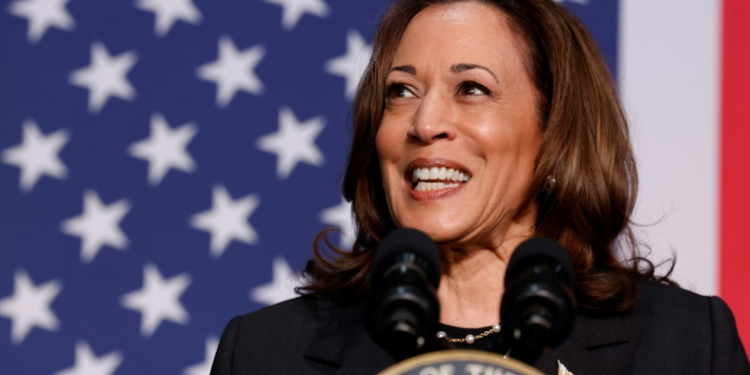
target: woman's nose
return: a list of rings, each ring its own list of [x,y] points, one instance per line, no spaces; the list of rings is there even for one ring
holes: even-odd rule
[[[438,95],[426,95],[422,100],[415,114],[412,126],[408,130],[409,136],[425,144],[430,144],[440,139],[453,140],[457,134],[454,124],[456,119],[455,114],[448,100],[443,99]]]

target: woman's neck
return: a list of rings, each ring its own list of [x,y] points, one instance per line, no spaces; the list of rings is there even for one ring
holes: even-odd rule
[[[444,265],[439,288],[437,293],[440,304],[440,322],[447,325],[466,328],[476,328],[490,326],[496,324],[500,321],[501,300],[504,292],[504,280],[507,264],[514,249],[524,240],[530,236],[527,232],[524,236],[516,237],[503,241],[503,245],[493,249],[476,249],[465,251],[455,249],[444,251]]]

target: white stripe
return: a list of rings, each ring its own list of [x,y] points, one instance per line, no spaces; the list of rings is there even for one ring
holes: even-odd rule
[[[620,0],[620,43],[619,80],[624,103],[629,117],[638,162],[641,185],[635,221],[644,224],[654,224],[643,228],[641,238],[653,247],[653,260],[664,259],[674,250],[678,259],[674,277],[684,287],[705,294],[715,294],[718,290],[718,267],[719,159],[720,9],[721,1],[691,0]]]

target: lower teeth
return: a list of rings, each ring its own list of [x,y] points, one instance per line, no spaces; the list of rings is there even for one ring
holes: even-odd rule
[[[430,191],[456,187],[460,184],[456,183],[449,183],[437,182],[433,183],[429,182],[419,182],[414,189],[416,191]]]

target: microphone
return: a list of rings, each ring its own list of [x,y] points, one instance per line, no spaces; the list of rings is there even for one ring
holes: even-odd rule
[[[365,316],[367,329],[376,343],[391,353],[397,361],[405,359],[425,351],[432,343],[439,319],[439,305],[436,293],[440,279],[440,257],[438,248],[431,238],[424,233],[414,229],[401,228],[393,231],[384,238],[376,252],[372,268],[372,288]]]
[[[545,350],[560,345],[571,332],[575,318],[575,303],[572,291],[572,268],[570,259],[564,249],[556,241],[543,237],[535,237],[525,241],[514,251],[509,262],[505,277],[505,292],[502,299],[501,312],[502,330],[500,351],[510,350],[510,356],[532,365]]]

